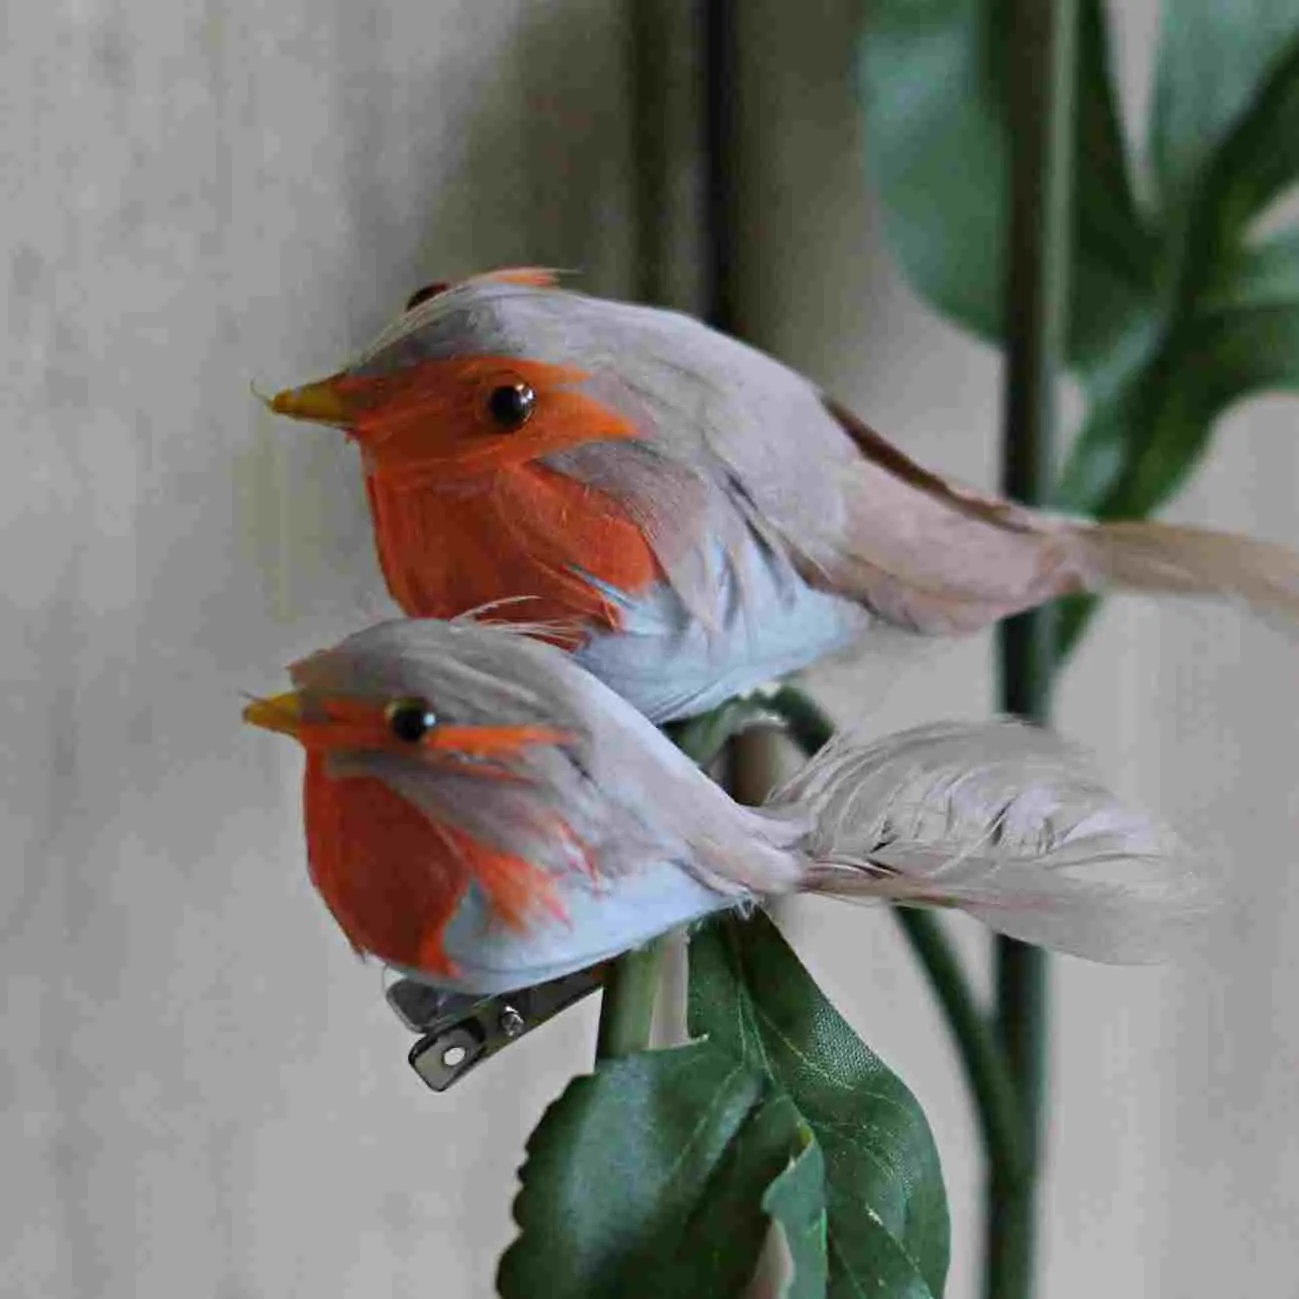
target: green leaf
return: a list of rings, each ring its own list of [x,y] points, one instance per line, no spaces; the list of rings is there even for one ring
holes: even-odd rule
[[[690,1031],[707,1035],[710,1044],[767,1077],[790,1097],[814,1134],[825,1160],[830,1295],[835,1298],[864,1294],[921,1299],[942,1293],[948,1261],[949,1225],[939,1159],[923,1112],[904,1084],[864,1046],[823,995],[773,924],[761,912],[748,919],[723,916],[696,934],[691,941]]]
[[[910,281],[936,306],[985,338],[999,336],[1003,311],[1003,226],[1009,165],[1004,117],[1004,45],[998,27],[1002,5],[953,0],[919,5],[896,0],[872,4],[863,60],[868,160],[882,200],[882,213],[890,246]]]
[[[1299,389],[1299,300],[1288,304],[1210,314],[1173,333],[1155,358],[1134,372],[1110,401],[1098,406],[1090,413],[1067,464],[1059,495],[1062,506],[1104,518],[1142,518],[1154,512],[1180,489],[1207,447],[1213,424],[1227,407],[1252,392],[1270,389]]]
[[[762,1200],[762,1206],[772,1220],[780,1227],[791,1258],[793,1275],[781,1299],[826,1299],[828,1278],[827,1229],[824,1193],[825,1165],[821,1151],[810,1129],[801,1124],[806,1143],[802,1152],[771,1184]]]
[[[708,712],[692,718],[667,724],[664,729],[675,744],[701,767],[707,767],[716,759],[731,738],[757,726],[771,725],[775,719],[762,694],[751,693],[730,699]]]
[[[1214,274],[1206,292],[1205,309],[1210,312],[1221,312],[1236,308],[1277,307],[1293,307],[1299,303],[1299,228],[1286,231],[1263,243],[1243,248],[1214,268]]]
[[[1256,211],[1299,171],[1299,134],[1293,128],[1294,65],[1299,52],[1299,20],[1293,0],[1165,0],[1162,16],[1150,144],[1165,213],[1172,214],[1190,202],[1212,167],[1218,168],[1217,189],[1238,188],[1241,216]]]
[[[1142,518],[1154,513],[1178,492],[1206,450],[1216,421],[1231,404],[1253,392],[1270,389],[1299,390],[1299,298],[1290,302],[1211,314],[1175,336],[1152,363],[1134,372],[1111,402],[1095,407],[1079,436],[1061,482],[1059,502],[1063,508],[1101,518]],[[1078,642],[1094,611],[1095,599],[1083,596],[1066,602],[1057,631],[1062,655]],[[1255,284],[1248,291],[1265,300],[1268,288]]]
[[[1101,0],[1081,0],[1069,362],[1081,377],[1088,410],[1055,494],[1058,505],[1103,518],[1143,518],[1162,506],[1184,485],[1209,445],[1215,422],[1230,405],[1255,391],[1299,388],[1299,231],[1291,229],[1255,248],[1246,245],[1250,222],[1299,175],[1299,10],[1293,0],[1166,0],[1151,132],[1161,207],[1151,220],[1135,205],[1117,117]],[[873,0],[864,49],[868,141],[890,241],[906,275],[931,302],[986,337],[999,335],[1009,155],[1007,57],[1013,40],[1007,0]],[[1089,618],[1091,600],[1069,601],[1062,626],[1062,646],[1073,645]]]
[[[788,1099],[774,1093],[762,1075],[711,1043],[701,1042],[673,1050],[646,1052],[602,1063],[594,1074],[576,1079],[546,1113],[530,1139],[514,1213],[522,1232],[501,1259],[497,1286],[504,1299],[630,1299],[677,1295],[741,1296],[752,1276],[772,1217],[784,1224],[808,1273],[794,1293],[815,1299],[815,1252],[803,1226],[820,1213],[819,1186],[810,1172],[819,1156],[813,1136]]]
[[[1007,38],[1011,12],[1007,0],[874,0],[862,50],[868,162],[877,183],[888,242],[910,282],[934,305],[985,338],[1000,338],[1004,313],[1006,220],[1010,155],[1008,92],[1014,67]],[[1080,92],[1076,148],[1085,182],[1075,188],[1070,355],[1085,372],[1104,365],[1112,335],[1147,305],[1152,295],[1152,246],[1132,194],[1113,88],[1101,0],[1082,0],[1079,57]]]

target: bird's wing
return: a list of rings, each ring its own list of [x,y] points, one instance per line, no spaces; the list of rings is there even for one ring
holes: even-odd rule
[[[756,545],[793,567],[811,586],[856,601],[897,625],[935,635],[972,630],[1065,593],[1108,588],[1227,597],[1292,627],[1299,623],[1299,556],[1284,548],[1208,530],[1129,522],[1094,523],[1039,512],[957,485],[921,467],[790,368],[685,316],[642,308],[587,303],[588,324],[576,329],[572,311],[564,314],[565,326],[583,345],[613,402],[646,433],[632,452],[626,442],[579,448],[566,470],[623,498],[636,515],[672,584],[693,614],[708,620],[735,590],[743,607],[742,555]]]
[[[859,451],[855,460],[837,465],[836,484],[844,499],[844,527],[835,537],[818,537],[802,566],[809,581],[863,601],[891,621],[926,632],[968,631],[1058,595],[1080,590],[1090,584],[1087,552],[1078,525],[955,484],[918,465],[840,405],[826,401],[824,412]]]

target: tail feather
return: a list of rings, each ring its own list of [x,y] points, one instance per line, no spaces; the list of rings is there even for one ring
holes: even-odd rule
[[[1212,530],[1152,523],[1115,522],[1078,527],[1074,534],[1079,544],[1082,568],[1088,589],[1114,588],[1145,592],[1215,596],[1244,602],[1259,617],[1288,624],[1291,630],[1299,623],[1299,554],[1281,545]]]
[[[1243,602],[1257,615],[1294,626],[1299,623],[1299,553],[1278,545],[1221,532],[1147,522],[1086,522],[1041,512],[951,482],[919,466],[841,407],[827,407],[860,452],[860,458],[841,467],[841,485],[849,505],[846,524],[827,544],[811,536],[793,538],[810,581],[866,603],[888,620],[923,633],[940,634],[972,630],[1055,597],[1080,591],[1129,590],[1150,593],[1214,596]]]
[[[1121,805],[1080,754],[1045,732],[1015,723],[929,725],[865,746],[840,738],[773,797],[773,804],[796,804],[813,815],[814,827],[801,845],[807,863],[802,889],[851,898],[875,898],[913,905],[959,907],[1003,934],[1095,960],[1124,963],[1162,959],[1175,949],[1183,932],[1209,908],[1215,892],[1200,862],[1161,826]]]

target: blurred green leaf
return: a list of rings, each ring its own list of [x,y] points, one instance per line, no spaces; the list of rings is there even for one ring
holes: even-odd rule
[[[1101,0],[1081,0],[1070,361],[1082,382],[1088,409],[1055,493],[1060,507],[1102,518],[1142,518],[1160,508],[1182,487],[1207,449],[1215,423],[1229,405],[1262,389],[1299,389],[1299,230],[1290,229],[1255,247],[1247,242],[1251,222],[1299,176],[1299,7],[1294,0],[1165,0],[1150,137],[1159,187],[1159,210],[1144,217],[1134,203],[1116,111]],[[935,305],[985,336],[998,337],[1009,147],[1006,123],[1007,0],[873,0],[864,46],[868,142],[892,248],[911,282]],[[1067,652],[1086,624],[1093,601],[1079,598],[1065,607],[1061,644]]]
[[[1196,192],[1213,166],[1232,173],[1232,185],[1241,189],[1240,216],[1255,212],[1294,177],[1299,161],[1299,132],[1283,128],[1295,92],[1293,63],[1299,50],[1299,13],[1293,0],[1163,0],[1150,143],[1165,214],[1194,203]],[[1220,189],[1227,176],[1217,177]]]
[[[1256,390],[1299,387],[1299,297],[1290,303],[1206,314],[1173,333],[1150,363],[1135,371],[1109,400],[1092,408],[1062,477],[1058,498],[1063,506],[1105,518],[1142,518],[1161,506],[1180,488],[1205,449],[1214,421],[1229,405]]]
[[[1290,303],[1231,310],[1205,316],[1170,340],[1155,362],[1135,372],[1109,402],[1092,408],[1060,482],[1059,502],[1064,508],[1100,518],[1145,518],[1159,509],[1183,486],[1207,448],[1216,418],[1236,401],[1254,391],[1284,388],[1299,390],[1299,300]],[[1057,631],[1062,654],[1075,646],[1091,617],[1096,601],[1086,597],[1067,602]]]
[[[750,918],[723,916],[692,936],[690,955],[690,1026],[693,1033],[706,1034],[710,1044],[772,1080],[792,1101],[815,1136],[825,1160],[830,1296],[837,1299],[864,1294],[921,1299],[942,1294],[948,1261],[949,1223],[939,1160],[923,1111],[905,1085],[867,1048],[833,1008],[770,920],[759,912]]]
[[[670,739],[701,767],[708,767],[718,756],[731,738],[759,726],[774,726],[776,721],[764,697],[756,692],[730,699],[710,711],[695,717],[667,724],[663,729]]]
[[[877,182],[889,244],[910,281],[934,305],[985,338],[1000,338],[1004,313],[1005,228],[1009,172],[1008,83],[1015,66],[1007,38],[1011,9],[1005,0],[873,0],[863,51],[868,163]],[[1132,194],[1111,81],[1109,54],[1100,0],[1082,0],[1079,78],[1088,91],[1079,97],[1077,152],[1087,184],[1077,189],[1071,274],[1074,291],[1070,347],[1075,362],[1087,370],[1102,363],[1112,333],[1150,301],[1151,245]]]
[[[1258,245],[1243,248],[1216,266],[1214,275],[1206,292],[1205,309],[1210,312],[1220,312],[1238,308],[1276,307],[1291,308],[1299,304],[1299,229],[1293,229]]]
[[[808,1269],[794,1295],[816,1299],[814,1242],[807,1240],[807,1225],[822,1212],[814,1138],[789,1100],[773,1091],[764,1076],[710,1042],[700,1042],[676,1050],[645,1052],[600,1064],[594,1074],[576,1079],[546,1113],[531,1137],[514,1211],[521,1233],[501,1259],[497,1286],[504,1299],[655,1299],[669,1295],[741,1296],[753,1274],[772,1217],[785,1227],[795,1255]]]

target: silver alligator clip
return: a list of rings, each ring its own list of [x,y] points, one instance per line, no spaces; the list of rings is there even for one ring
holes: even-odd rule
[[[422,1035],[409,1052],[408,1061],[427,1086],[440,1093],[447,1090],[480,1062],[495,1054],[603,985],[603,966],[597,966],[510,993],[481,997],[444,991],[408,978],[399,979],[387,988],[386,997],[393,1010],[411,1031]]]

